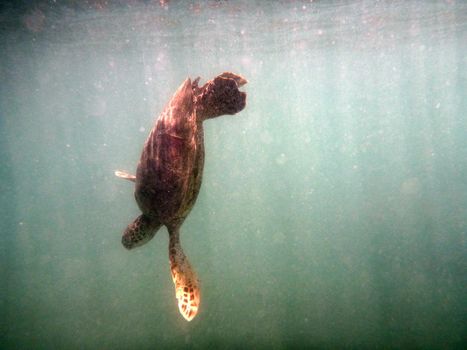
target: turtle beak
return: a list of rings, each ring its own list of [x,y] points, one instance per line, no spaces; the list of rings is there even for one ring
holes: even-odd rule
[[[248,83],[248,81],[244,78],[240,76],[236,76],[239,78],[235,78],[236,84],[237,82],[238,87],[240,87]]]
[[[231,72],[225,72],[221,74],[220,77],[224,78],[228,78],[232,79],[236,82],[238,87],[240,87],[244,85],[248,82],[246,79],[241,76]]]

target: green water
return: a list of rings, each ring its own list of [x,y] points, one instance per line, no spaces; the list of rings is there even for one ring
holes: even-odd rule
[[[463,348],[467,342],[467,44],[467,3],[463,1],[367,1],[217,1],[195,2],[171,1],[166,5],[147,1],[109,5],[104,2],[64,2],[36,1],[21,5],[1,5],[0,19],[0,349],[24,349],[301,348],[395,348],[446,349]],[[178,313],[168,263],[168,235],[163,228],[148,245],[128,252],[120,244],[121,231],[138,215],[132,184],[114,177],[114,169],[134,171],[144,141],[154,120],[177,87],[188,76],[209,79],[227,69],[247,77],[248,106],[239,114],[205,122],[206,161],[204,182],[196,205],[182,228],[182,243],[202,282],[202,303],[199,315],[189,324]]]

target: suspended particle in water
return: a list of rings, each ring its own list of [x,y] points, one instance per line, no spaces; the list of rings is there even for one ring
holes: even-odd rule
[[[283,153],[282,153],[277,157],[276,158],[276,162],[278,165],[282,165],[286,163],[287,159],[285,154]]]
[[[34,10],[23,18],[23,22],[26,28],[32,32],[36,33],[42,31],[44,27],[46,18],[44,14],[41,10],[37,9],[35,10]]]
[[[107,104],[105,100],[101,98],[97,97],[90,101],[89,101],[86,107],[87,109],[88,114],[94,117],[99,117],[105,115],[105,114],[107,110]]]
[[[417,177],[414,177],[407,179],[401,184],[400,189],[401,193],[405,195],[414,195],[419,193],[420,191],[421,185],[420,181]]]
[[[270,133],[266,130],[267,131],[263,131],[260,135],[260,139],[262,143],[267,144],[271,144],[273,142],[273,138]]]

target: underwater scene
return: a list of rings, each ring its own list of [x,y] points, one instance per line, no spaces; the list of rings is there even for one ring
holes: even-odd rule
[[[467,344],[467,2],[461,0],[249,1],[54,1],[2,1],[0,19],[0,349],[464,349]],[[178,303],[173,277],[191,270],[173,266],[186,260],[173,238],[170,262],[168,229],[162,226],[151,240],[157,223],[149,222],[150,231],[128,229],[142,211],[135,198],[134,178],[144,145],[156,121],[181,85],[193,97],[193,105],[174,104],[168,115],[175,118],[183,109],[188,117],[199,116],[208,107],[201,97],[219,74],[223,83],[246,94],[246,105],[232,113],[204,121],[204,171],[197,201],[179,229],[181,244],[195,274],[186,290],[199,287],[199,303],[184,315]],[[169,159],[171,166],[189,164],[191,153],[161,152],[149,159]],[[121,242],[124,232],[148,242],[129,251]],[[186,178],[200,180],[198,162]],[[161,201],[150,213],[168,210],[169,202]],[[170,135],[170,146],[184,143],[180,136]],[[183,205],[185,215],[193,202]]]

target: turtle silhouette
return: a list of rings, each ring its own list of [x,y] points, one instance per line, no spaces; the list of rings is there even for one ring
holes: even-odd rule
[[[122,237],[122,243],[126,249],[130,249],[140,246],[151,240],[162,225],[166,226],[169,234],[169,258],[172,277],[175,287],[175,292],[180,312],[187,321],[191,321],[197,314],[200,304],[200,288],[198,279],[181,246],[180,239],[180,227],[193,207],[201,187],[204,161],[204,144],[203,121],[223,115],[232,115],[244,109],[246,102],[246,93],[238,89],[248,82],[241,76],[225,71],[199,88],[199,77],[192,82],[188,77],[179,87],[156,121],[144,145],[135,176],[122,171],[116,171],[114,175],[135,182],[135,199],[142,213],[125,230]]]

